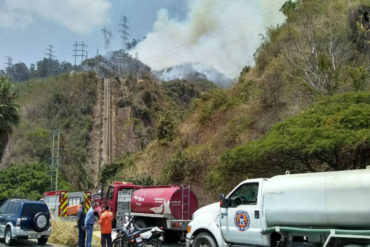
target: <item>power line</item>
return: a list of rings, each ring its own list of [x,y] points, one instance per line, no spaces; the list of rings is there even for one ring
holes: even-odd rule
[[[6,64],[6,73],[9,81],[13,81],[13,62],[11,57],[10,56],[6,56],[6,60],[7,60],[5,64]]]
[[[45,50],[48,51],[44,54],[47,55],[49,59],[51,59],[55,58],[54,53],[54,47],[52,45],[48,44],[48,48]]]
[[[106,53],[109,51],[110,47],[110,43],[113,36],[111,32],[112,31],[109,31],[104,27],[102,30],[104,36],[104,40],[105,44]]]
[[[73,44],[74,49],[72,51],[75,53],[71,56],[73,56],[75,61],[74,65],[76,68],[77,62],[77,57],[81,57],[80,62],[81,64],[85,57],[86,59],[88,55],[87,49],[87,45],[86,45],[83,40],[80,44],[78,41],[75,41],[74,46]]]
[[[119,27],[120,27],[119,32],[121,33],[122,45],[122,49],[126,50],[125,49],[125,45],[128,39],[129,35],[128,31],[129,29],[129,21],[127,17],[122,15],[120,20]]]

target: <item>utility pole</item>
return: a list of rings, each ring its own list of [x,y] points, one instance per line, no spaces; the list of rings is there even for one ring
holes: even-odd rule
[[[74,56],[75,64],[75,68],[77,64],[77,57],[81,57],[81,58],[80,62],[81,64],[85,57],[87,58],[88,53],[87,50],[87,46],[83,41],[80,43],[76,41],[75,42],[73,46],[75,48],[72,50],[74,53],[73,58]]]
[[[119,25],[120,28],[119,31],[121,33],[122,45],[122,49],[125,50],[125,45],[128,39],[129,35],[128,31],[129,29],[129,21],[127,17],[122,15],[121,16],[121,17]]]
[[[59,129],[57,130],[53,130],[53,137],[51,155],[52,153],[51,164],[50,187],[52,191],[53,184],[53,180],[54,172],[55,169],[55,190],[58,190],[58,179],[60,163],[60,133]],[[54,142],[58,141],[57,142],[57,143]]]
[[[57,192],[58,188],[58,173],[60,162],[60,133],[58,129],[58,134],[57,149],[57,153],[56,168],[56,184],[55,189]]]
[[[104,36],[104,40],[105,44],[106,54],[108,53],[110,47],[110,43],[112,38],[112,34],[111,31],[109,31],[104,27],[102,30]]]
[[[55,58],[54,53],[54,47],[52,45],[48,44],[48,48],[45,50],[48,51],[44,54],[47,55],[49,59]]]

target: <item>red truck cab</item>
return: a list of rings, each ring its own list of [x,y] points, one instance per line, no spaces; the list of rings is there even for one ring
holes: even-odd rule
[[[118,192],[122,190],[123,189],[132,189],[134,190],[142,188],[142,186],[131,184],[133,183],[127,182],[115,182],[114,184],[109,186],[107,193],[104,197],[103,193],[104,193],[102,189],[102,195],[99,199],[95,199],[94,202],[94,214],[100,218],[100,217],[102,213],[105,209],[105,204],[109,205],[110,208],[114,215],[116,215],[117,211]]]

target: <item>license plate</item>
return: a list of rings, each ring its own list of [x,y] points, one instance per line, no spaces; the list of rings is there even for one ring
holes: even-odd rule
[[[28,235],[29,240],[30,239],[34,239],[38,238],[38,234],[34,233],[32,233]]]
[[[141,237],[137,237],[139,238],[136,238],[136,242],[138,243],[142,242],[142,241]]]

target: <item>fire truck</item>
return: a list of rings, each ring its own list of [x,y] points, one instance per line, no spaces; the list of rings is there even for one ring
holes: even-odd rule
[[[109,205],[115,216],[115,223],[118,227],[122,225],[126,216],[133,217],[133,221],[138,227],[158,226],[163,227],[166,233],[171,231],[171,235],[182,235],[180,234],[174,234],[174,230],[177,233],[183,233],[187,230],[187,226],[191,219],[193,214],[198,208],[198,200],[194,193],[189,187],[183,186],[141,186],[130,183],[122,182],[116,182],[109,187],[107,192],[104,196],[104,189],[101,190],[100,198],[95,198],[93,203],[94,207],[94,213],[98,218],[103,213],[105,204]]]
[[[80,206],[81,201],[85,200],[86,204],[85,212],[89,209],[91,204],[91,192],[83,191],[85,192],[79,192],[57,191],[51,191],[47,192],[44,192],[42,196],[43,201],[46,203],[49,209],[50,213],[54,218],[61,217],[76,215]]]

